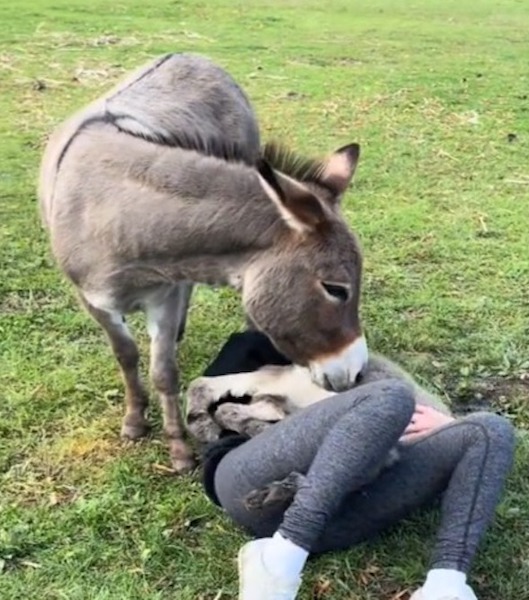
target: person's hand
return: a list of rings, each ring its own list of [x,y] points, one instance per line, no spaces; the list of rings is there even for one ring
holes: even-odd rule
[[[417,405],[415,411],[409,424],[405,430],[403,435],[399,441],[412,441],[429,433],[455,420],[452,416],[447,415],[432,407],[424,405]]]

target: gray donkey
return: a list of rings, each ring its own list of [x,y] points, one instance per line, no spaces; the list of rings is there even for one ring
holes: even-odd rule
[[[181,473],[195,466],[193,455],[186,442],[178,400],[178,372],[175,362],[176,343],[183,335],[193,282],[231,286],[241,292],[244,309],[250,322],[272,340],[277,348],[297,364],[307,366],[315,383],[338,391],[351,386],[367,360],[367,349],[359,317],[361,249],[340,213],[340,200],[354,173],[360,155],[357,143],[345,146],[323,160],[304,160],[274,145],[261,149],[256,115],[242,90],[228,73],[205,58],[184,54],[170,54],[153,60],[61,125],[50,138],[42,160],[39,188],[41,215],[50,235],[53,253],[61,270],[75,286],[83,306],[105,331],[122,372],[126,391],[126,408],[121,435],[135,440],[149,431],[145,413],[149,402],[138,372],[139,352],[123,316],[137,310],[145,311],[150,340],[150,377],[161,402],[164,427],[174,470]]]

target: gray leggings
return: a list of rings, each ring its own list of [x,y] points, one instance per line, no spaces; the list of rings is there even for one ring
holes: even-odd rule
[[[514,429],[506,419],[490,413],[476,413],[456,421],[413,443],[401,445],[400,460],[373,479],[368,475],[381,466],[407,426],[414,411],[414,400],[410,388],[398,380],[385,380],[364,385],[311,406],[275,425],[228,453],[221,461],[215,474],[215,489],[222,506],[234,521],[257,537],[268,537],[278,530],[288,539],[314,554],[348,548],[369,539],[421,507],[442,496],[442,517],[430,568],[449,568],[468,572],[479,543],[492,519],[513,461],[514,449]],[[289,507],[269,506],[257,510],[247,510],[242,500],[251,491],[288,476],[292,471],[306,475]]]

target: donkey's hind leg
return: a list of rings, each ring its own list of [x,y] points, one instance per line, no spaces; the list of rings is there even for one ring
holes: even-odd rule
[[[175,358],[177,338],[181,325],[186,313],[190,295],[188,284],[184,283],[176,286],[163,299],[150,301],[145,307],[148,329],[151,340],[150,353],[150,375],[153,385],[159,396],[162,412],[164,431],[168,439],[170,456],[174,470],[179,473],[183,473],[192,469],[196,464],[190,448],[184,441],[184,427],[179,402],[179,376]]]
[[[148,396],[140,379],[138,366],[139,362],[139,354],[137,346],[121,314],[102,310],[93,306],[81,295],[81,302],[87,311],[102,328],[105,332],[109,341],[120,368],[125,387],[125,396],[126,410],[122,425],[121,436],[130,439],[137,439],[146,435],[149,430],[149,424],[145,417],[145,413],[148,406]]]
[[[181,299],[179,307],[179,324],[177,336],[177,342],[180,342],[183,338],[185,333],[187,321],[187,315],[193,291],[194,285],[192,282],[186,283],[188,282],[179,284],[179,288],[181,289]]]

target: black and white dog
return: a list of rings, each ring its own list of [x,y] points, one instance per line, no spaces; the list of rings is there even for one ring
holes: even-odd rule
[[[277,350],[265,335],[255,330],[232,334],[213,361],[206,369],[203,376],[193,381],[187,390],[187,408],[186,412],[187,428],[194,439],[205,446],[203,465],[206,491],[211,498],[216,501],[212,483],[214,470],[219,461],[227,452],[291,414],[316,402],[322,401],[335,394],[314,384],[307,369],[293,364]],[[432,406],[444,413],[451,414],[449,408],[441,399],[425,390],[406,372],[390,360],[380,355],[371,353],[368,363],[355,385],[360,386],[375,381],[387,379],[398,379],[406,382],[413,388],[417,404]],[[275,501],[291,499],[302,475],[296,473],[281,482],[274,482],[264,490],[257,490],[247,500],[247,504],[255,507]],[[385,467],[389,466],[399,459],[398,449],[394,448],[388,456]]]

